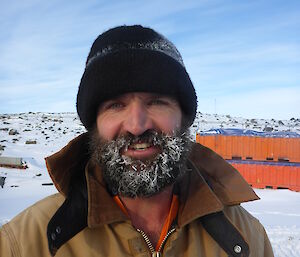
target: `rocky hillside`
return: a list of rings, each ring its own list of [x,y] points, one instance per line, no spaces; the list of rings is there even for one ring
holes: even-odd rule
[[[4,114],[0,115],[0,154],[11,155],[19,155],[26,156],[40,153],[49,154],[64,146],[70,140],[85,131],[76,113],[30,113],[8,114]],[[194,123],[191,128],[191,132],[192,138],[198,132],[216,128],[237,128],[260,131],[273,132],[283,131],[296,132],[300,134],[300,118],[293,118],[289,120],[261,119],[239,118],[228,115],[204,114],[198,112]]]

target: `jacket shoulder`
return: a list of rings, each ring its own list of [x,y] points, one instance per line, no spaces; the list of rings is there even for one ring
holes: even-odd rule
[[[263,226],[259,221],[259,220],[254,217],[240,205],[233,206],[225,206],[223,211],[225,215],[231,222],[240,232],[244,238],[244,240],[248,243],[250,251],[250,256],[256,256],[273,257],[273,251],[269,239]]]
[[[23,211],[6,224],[3,225],[0,230],[0,256],[5,256],[9,257],[12,256],[17,257],[22,256],[48,256],[48,245],[46,232],[48,223],[51,218],[59,207],[64,202],[64,197],[60,194],[54,194],[39,201]]]

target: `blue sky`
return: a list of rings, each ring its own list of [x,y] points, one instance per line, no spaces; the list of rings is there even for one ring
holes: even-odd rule
[[[179,0],[123,1],[75,0],[71,1],[11,0],[10,1],[0,1],[0,113],[10,113],[46,111],[53,112],[76,111],[75,101],[79,83],[91,44],[99,34],[114,26],[140,24],[151,27],[168,37],[177,47],[181,53],[197,92],[199,112],[226,114],[248,118],[270,118],[281,119],[300,118],[300,1],[294,0],[247,0],[205,0],[185,1]]]

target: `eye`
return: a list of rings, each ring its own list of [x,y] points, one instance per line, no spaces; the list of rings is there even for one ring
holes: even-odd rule
[[[168,105],[168,101],[161,98],[154,98],[156,99],[151,99],[153,100],[149,101],[149,105]]]
[[[105,110],[116,110],[120,109],[124,107],[124,104],[121,102],[109,102],[111,103],[107,103],[104,107]]]

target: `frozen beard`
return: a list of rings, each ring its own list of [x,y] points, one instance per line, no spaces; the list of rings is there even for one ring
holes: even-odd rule
[[[143,135],[136,137],[132,135],[128,135],[122,136],[113,141],[105,142],[99,138],[97,131],[94,131],[91,139],[91,148],[93,152],[93,156],[96,160],[103,168],[103,176],[108,188],[113,195],[119,195],[127,197],[149,197],[159,192],[166,187],[172,184],[183,175],[187,172],[186,163],[187,154],[190,147],[190,140],[187,132],[174,136],[165,135],[152,130],[146,131]],[[160,148],[160,152],[152,160],[144,160],[134,159],[121,154],[121,152],[128,149],[131,145],[137,143],[141,143],[141,145],[149,145]]]

